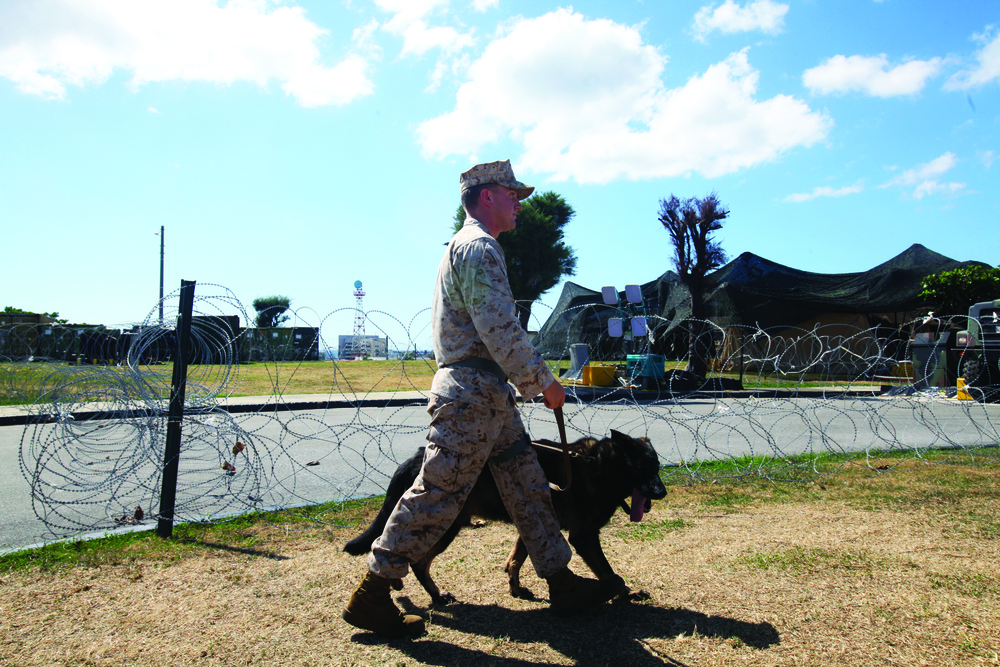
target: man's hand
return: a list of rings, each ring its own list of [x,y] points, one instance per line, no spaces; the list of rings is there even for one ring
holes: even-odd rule
[[[561,408],[565,403],[565,390],[558,380],[554,380],[543,392],[543,403],[547,408],[552,409]]]

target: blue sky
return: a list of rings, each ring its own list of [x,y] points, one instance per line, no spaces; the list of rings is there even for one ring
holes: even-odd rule
[[[182,279],[198,280],[200,295],[224,287],[244,303],[273,292],[290,296],[303,324],[322,323],[327,340],[352,331],[353,281],[364,281],[366,308],[405,325],[428,305],[436,268],[458,201],[458,174],[477,162],[510,158],[521,181],[562,194],[578,213],[565,232],[579,259],[575,282],[592,288],[650,281],[671,267],[669,242],[657,216],[660,198],[717,195],[732,213],[719,237],[730,258],[748,251],[799,269],[825,273],[864,271],[919,243],[952,258],[1000,264],[1000,205],[997,201],[1000,142],[1000,4],[994,1],[885,0],[584,2],[567,5],[499,0],[315,0],[298,2],[177,0],[0,0],[0,303],[105,325],[141,321],[156,306],[159,284],[159,227],[166,226],[166,287],[172,292]],[[554,305],[560,285],[542,300]]]

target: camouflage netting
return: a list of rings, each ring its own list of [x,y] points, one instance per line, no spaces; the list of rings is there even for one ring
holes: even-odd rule
[[[790,268],[747,252],[708,276],[708,319],[720,328],[749,327],[778,335],[786,331],[845,326],[853,330],[882,327],[891,332],[921,315],[926,305],[918,296],[922,279],[929,275],[982,262],[953,260],[916,243],[901,254],[863,273],[819,274]],[[622,341],[607,336],[607,320],[622,312],[603,303],[601,293],[568,281],[552,314],[532,340],[548,359],[567,358],[572,343],[588,343],[591,359],[613,359],[622,355]],[[678,358],[686,352],[684,320],[690,315],[689,292],[672,270],[641,286],[647,316],[653,333],[648,352]]]

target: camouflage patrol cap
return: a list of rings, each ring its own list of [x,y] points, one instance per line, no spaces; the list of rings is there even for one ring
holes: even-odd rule
[[[509,160],[505,160],[476,165],[460,175],[460,188],[462,193],[475,186],[486,184],[498,184],[515,190],[519,200],[523,200],[532,194],[534,187],[522,183],[516,179]]]

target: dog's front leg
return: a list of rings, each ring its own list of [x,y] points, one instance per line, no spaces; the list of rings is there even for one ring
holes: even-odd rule
[[[520,570],[527,557],[527,548],[519,536],[507,560],[504,569],[508,576],[510,594],[515,598],[532,600],[536,599],[534,595],[529,589],[525,588],[520,585],[519,576]]]
[[[430,572],[430,568],[433,557],[437,555],[433,552],[416,563],[412,565],[412,570],[415,576],[425,590],[430,596],[434,605],[444,605],[458,601],[450,592],[440,590],[431,577]]]
[[[628,585],[624,582],[623,578],[616,574],[605,556],[600,541],[599,530],[584,529],[575,531],[571,530],[569,536],[569,541],[575,550],[601,582],[602,586],[612,590],[616,590],[616,596],[627,596],[630,592]]]

